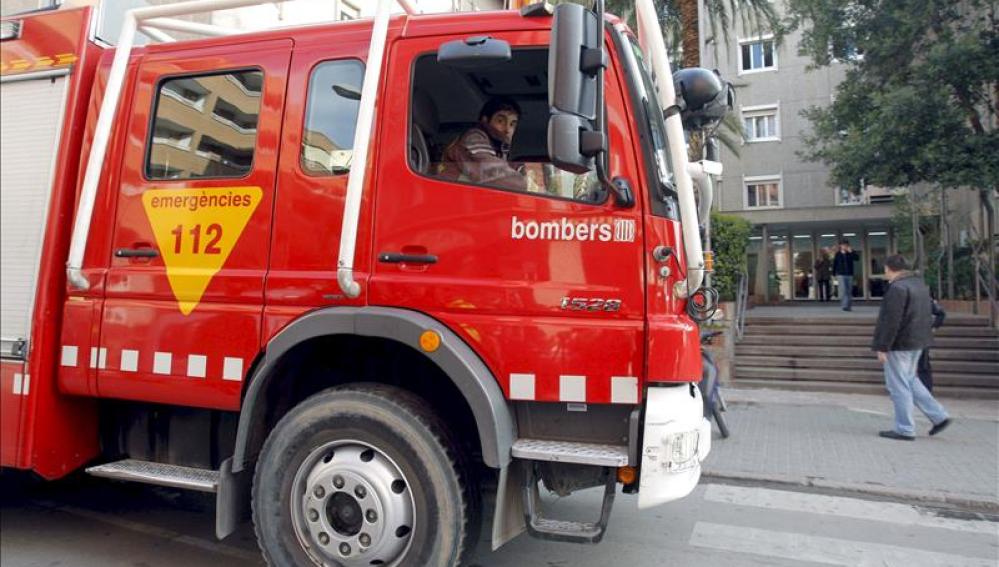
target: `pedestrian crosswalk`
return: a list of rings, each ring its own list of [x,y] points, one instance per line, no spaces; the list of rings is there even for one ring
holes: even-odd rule
[[[802,521],[800,530],[770,529],[754,526],[732,525],[700,520],[695,523],[688,542],[692,548],[760,556],[803,563],[866,567],[937,567],[999,567],[999,523],[985,520],[942,517],[911,505],[764,488],[711,484],[706,487],[702,497],[705,501],[730,506],[739,506],[775,512],[788,512],[813,516],[812,521]],[[819,518],[854,520],[882,523],[885,529],[902,530],[924,529],[941,530],[941,537],[957,531],[979,539],[992,551],[984,557],[977,557],[970,553],[946,553],[922,548],[919,538],[905,545],[883,543],[877,531],[871,531],[863,540],[832,537],[824,533],[816,534],[813,525]]]

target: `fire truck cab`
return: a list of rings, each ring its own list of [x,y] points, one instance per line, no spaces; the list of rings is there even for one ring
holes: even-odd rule
[[[2,47],[3,411],[0,464],[55,479],[84,467],[91,474],[217,493],[217,535],[230,534],[250,502],[263,553],[271,565],[457,565],[484,524],[495,548],[522,532],[560,541],[597,542],[602,538],[618,484],[651,507],[691,492],[711,443],[696,383],[702,374],[697,326],[685,310],[704,272],[691,176],[712,168],[688,163],[676,97],[669,68],[651,1],[638,1],[642,41],[621,22],[572,4],[492,13],[390,16],[383,0],[374,19],[230,35],[215,26],[174,19],[179,14],[254,3],[250,0],[213,0],[132,10],[117,48],[94,36],[99,11],[87,8],[41,12],[5,18]],[[559,495],[603,485],[605,499],[593,522],[563,522],[544,516],[538,482]],[[492,102],[513,111],[512,137],[495,136],[481,110]],[[144,33],[159,42],[134,47],[132,33]],[[212,36],[179,41],[177,32]]]

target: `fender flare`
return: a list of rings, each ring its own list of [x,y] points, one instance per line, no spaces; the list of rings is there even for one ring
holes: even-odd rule
[[[285,354],[303,341],[322,336],[343,334],[391,339],[409,346],[426,356],[450,378],[470,406],[476,423],[485,464],[493,468],[505,468],[511,460],[511,449],[516,433],[512,412],[495,376],[468,344],[441,322],[422,313],[403,309],[382,307],[332,307],[313,311],[295,320],[273,337],[267,345],[264,356],[251,375],[242,404],[237,430],[232,469],[234,473],[244,470],[254,420],[261,418],[265,406],[259,400],[273,375],[274,368]],[[419,337],[425,330],[435,330],[441,337],[441,345],[435,352],[426,352],[419,347]]]

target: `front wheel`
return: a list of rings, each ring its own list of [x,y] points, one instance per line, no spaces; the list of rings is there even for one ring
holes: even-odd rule
[[[346,567],[378,565],[451,567],[459,564],[469,539],[470,495],[461,458],[444,425],[419,397],[401,389],[378,385],[357,385],[328,390],[315,395],[293,408],[271,432],[262,450],[254,478],[253,497],[254,522],[260,546],[269,565],[278,566],[338,565]]]

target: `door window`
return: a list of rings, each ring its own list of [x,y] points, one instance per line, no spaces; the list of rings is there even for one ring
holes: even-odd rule
[[[550,163],[547,156],[546,137],[549,110],[547,104],[547,65],[548,53],[546,49],[516,49],[510,62],[484,69],[460,70],[437,63],[435,54],[422,55],[414,64],[411,98],[410,167],[418,173],[462,184],[517,191],[593,203],[603,201],[606,196],[594,171],[579,175],[559,170]]]
[[[146,164],[146,178],[153,180],[212,178],[237,178],[245,176],[252,169],[263,80],[263,74],[259,69],[218,74],[170,78],[159,84]]]
[[[364,65],[358,60],[342,60],[321,63],[314,70],[310,78],[306,117],[301,152],[301,166],[310,175],[337,175],[349,172],[353,154],[353,146],[364,71]]]

